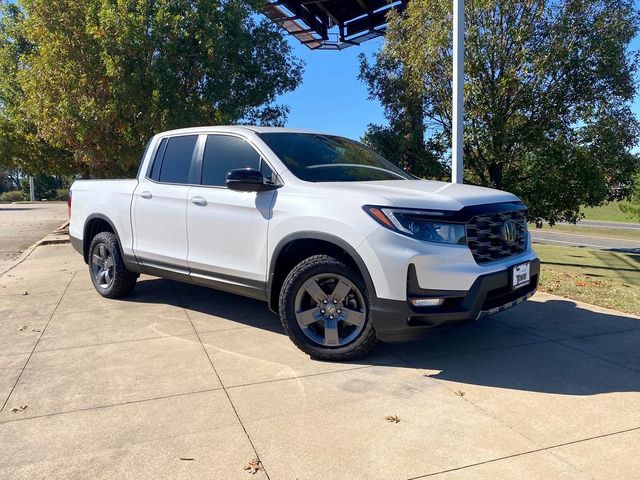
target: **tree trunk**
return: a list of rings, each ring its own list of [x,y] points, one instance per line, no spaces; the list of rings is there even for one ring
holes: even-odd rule
[[[502,174],[503,172],[503,168],[501,164],[493,163],[489,165],[489,174],[490,180],[492,187],[498,189],[502,190],[503,184]]]

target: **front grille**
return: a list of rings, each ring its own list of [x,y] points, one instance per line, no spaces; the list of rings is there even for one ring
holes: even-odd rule
[[[513,211],[476,215],[466,224],[466,237],[467,243],[477,263],[485,263],[506,258],[524,252],[527,247],[527,231],[526,210]],[[509,219],[515,223],[515,239],[509,243],[505,238],[504,225]]]

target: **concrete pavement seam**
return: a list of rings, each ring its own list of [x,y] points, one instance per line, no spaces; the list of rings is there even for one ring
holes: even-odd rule
[[[507,459],[514,458],[544,451],[551,453],[552,450],[566,446],[582,443],[603,438],[610,437],[640,430],[640,426],[631,428],[585,438],[553,445],[515,454],[510,455],[463,466],[431,473],[422,476],[412,477],[406,480],[416,480],[461,470],[500,461]]]
[[[351,368],[321,372],[298,375],[292,377],[280,378],[256,382],[251,382],[243,384],[232,385],[225,387],[228,389],[233,389],[267,384],[286,381],[295,380],[332,374],[336,374],[344,372],[348,372],[376,367],[382,365],[364,365]]]
[[[513,432],[532,444],[541,447],[536,451],[544,450],[546,449],[537,442],[530,438],[508,422],[471,401],[463,396],[462,395],[461,400],[481,411],[486,415]],[[432,380],[436,381],[436,385],[452,393],[457,393],[450,388],[441,380],[437,378],[429,377]],[[554,456],[560,461],[568,465],[582,474],[587,475],[585,471],[584,473],[580,468],[550,452]],[[412,362],[405,360],[393,352],[390,352],[395,356],[411,367],[420,370],[420,368],[412,364]],[[430,474],[422,477],[414,477],[408,480],[413,480],[417,478],[423,478],[434,474]],[[516,345],[518,346],[506,347],[508,349],[527,345]],[[550,342],[536,342],[534,345],[545,343],[552,343]],[[517,456],[518,454],[512,455]],[[458,469],[453,469],[454,471]]]
[[[177,298],[179,303],[182,307],[185,314],[189,320],[201,346],[211,366],[213,371],[219,382],[240,425],[243,430],[256,458],[261,464],[267,480],[271,480],[266,468],[262,462],[259,454],[252,439],[251,438],[227,390],[216,368],[193,323],[187,309],[185,307],[176,288],[174,283],[172,281],[171,286]]]
[[[46,348],[40,349],[34,354],[39,354],[45,352],[51,352],[63,350],[67,350],[83,348],[96,347],[129,343],[158,340],[172,338],[180,338],[184,337],[193,336],[193,333],[187,333],[183,334],[179,334],[160,336],[140,338],[137,339],[121,340],[116,341],[99,343],[82,345],[75,345],[62,347]]]
[[[40,333],[39,337],[34,346],[18,376],[9,394],[0,409],[0,413],[3,412],[11,397],[16,387],[35,351],[37,347],[48,327],[51,320],[55,314],[71,283],[75,277],[77,273],[74,273],[68,283],[65,289],[61,295],[47,322]]]
[[[0,420],[0,425],[5,424],[42,418],[46,418],[61,415],[91,411],[96,410],[123,406],[153,401],[185,396],[211,392],[222,390],[222,387],[217,387],[215,388],[200,390],[189,392],[172,394],[168,395],[129,401],[111,404],[101,405],[90,407],[57,412],[53,412],[29,417],[16,418],[7,420]]]
[[[177,334],[140,338],[136,339],[122,340],[82,345],[74,345],[62,347],[47,348],[39,349],[36,353],[55,351],[87,347],[91,347],[104,346],[108,345],[143,341],[164,339],[169,338],[193,336],[193,333],[186,333],[184,334]],[[248,326],[246,327],[236,327],[228,329],[200,332],[202,334],[207,334],[247,329],[248,328],[253,328]],[[89,311],[80,313],[91,313]]]
[[[632,367],[627,366],[606,358],[599,356],[587,351],[582,350],[576,347],[562,343],[562,341],[558,341],[554,343],[556,343],[573,350],[592,357],[593,358],[597,359],[618,367],[628,370],[637,374],[640,373],[640,371]]]
[[[635,328],[618,331],[606,332],[599,333],[582,336],[570,337],[559,339],[550,339],[548,338],[523,328],[510,325],[501,320],[495,320],[513,328],[547,340],[548,343],[553,343],[576,351],[613,365],[635,373],[640,373],[640,371],[633,368],[593,354],[568,345],[562,342],[575,339],[588,338],[620,333],[624,333],[630,331],[635,331],[639,328]],[[545,343],[544,341],[539,343]]]
[[[516,345],[508,347],[500,347],[496,349],[507,348],[505,349],[548,343],[554,343],[600,360],[625,369],[635,373],[639,373],[637,370],[618,363],[581,350],[562,343],[562,340],[569,340],[575,337],[558,340],[551,339],[525,329],[514,326],[496,318],[496,321],[504,325],[531,335],[541,338],[543,341],[526,344]],[[461,398],[520,435],[535,445],[538,445],[538,443],[529,438],[507,422],[487,411],[466,398]],[[546,450],[560,461],[570,466],[582,474],[588,475],[578,467],[567,461],[566,459],[559,457],[554,453],[549,450],[565,444],[555,446],[549,447],[543,447],[539,450],[534,451]],[[389,352],[398,358],[414,368],[418,368],[408,361],[395,354],[394,352]],[[624,333],[622,332],[606,332],[584,336],[588,337],[606,335],[612,333]],[[423,478],[436,474],[430,474],[422,477],[413,477],[416,478]],[[452,391],[447,386],[441,385],[447,390]],[[569,442],[568,444],[580,442],[585,440],[579,440],[575,442]],[[613,433],[615,434],[624,432],[625,431]],[[638,329],[631,329],[632,332]],[[574,338],[584,338],[579,336]],[[488,463],[489,462],[483,462],[479,464]],[[447,473],[445,471],[438,473]],[[450,471],[458,470],[457,468]],[[629,430],[635,430],[635,428]],[[408,480],[414,480],[413,478]]]

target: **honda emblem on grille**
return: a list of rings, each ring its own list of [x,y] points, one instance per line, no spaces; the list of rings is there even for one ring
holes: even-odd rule
[[[508,220],[503,223],[502,228],[502,236],[505,241],[510,244],[515,243],[517,235],[517,226],[514,220]]]

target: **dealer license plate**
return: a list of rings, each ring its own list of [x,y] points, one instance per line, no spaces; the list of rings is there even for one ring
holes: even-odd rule
[[[513,267],[512,282],[513,289],[517,289],[527,285],[530,283],[530,262],[525,262],[527,263],[520,264]]]

